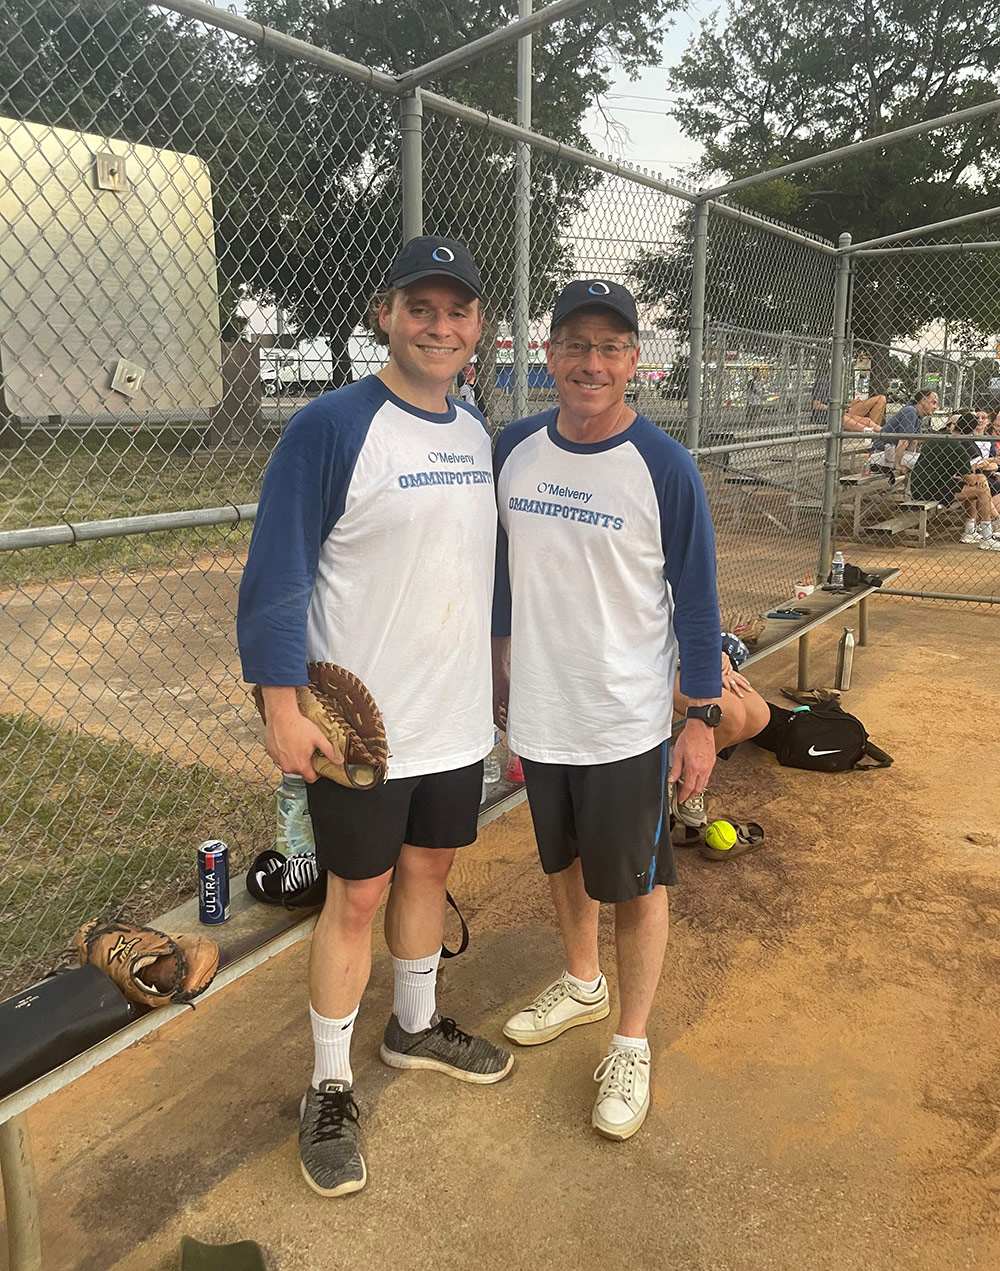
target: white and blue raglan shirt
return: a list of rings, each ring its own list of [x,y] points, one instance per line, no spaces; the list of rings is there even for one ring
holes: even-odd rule
[[[478,411],[450,400],[445,414],[425,412],[398,399],[377,377],[370,377],[309,402],[287,425],[265,473],[239,599],[237,629],[244,679],[264,685],[305,685],[307,661],[331,661],[361,676],[383,713],[390,752],[388,779],[452,770],[480,760],[493,745],[492,694],[489,643],[496,523],[489,434]]]
[[[721,696],[721,636],[716,588],[714,531],[698,468],[686,450],[640,414],[625,431],[596,444],[576,444],[557,433],[555,409],[506,426],[497,444],[494,463],[500,519],[493,633],[511,638],[511,680],[508,713],[508,743],[515,753],[535,761],[581,765],[616,761],[648,751],[671,735],[674,681],[680,652],[682,692],[697,699]]]

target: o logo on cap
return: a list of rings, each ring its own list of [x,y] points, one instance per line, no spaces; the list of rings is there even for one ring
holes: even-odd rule
[[[610,295],[610,287],[605,282],[592,282],[588,289],[588,292],[593,295]]]
[[[454,253],[449,249],[445,247],[437,247],[432,254],[432,258],[439,263],[449,263],[454,261],[455,257]]]

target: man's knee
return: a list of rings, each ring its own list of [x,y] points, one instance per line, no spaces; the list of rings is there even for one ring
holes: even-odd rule
[[[397,877],[402,876],[405,880],[416,884],[425,883],[429,885],[443,884],[447,877],[454,859],[456,849],[451,848],[431,849],[404,843],[396,866]]]
[[[360,930],[370,925],[380,905],[389,881],[389,873],[370,879],[354,880],[343,879],[331,874],[328,877],[327,895],[322,915],[324,919],[353,930]]]

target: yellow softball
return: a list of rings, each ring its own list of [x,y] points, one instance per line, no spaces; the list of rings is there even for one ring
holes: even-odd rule
[[[705,831],[704,840],[707,846],[722,851],[729,851],[737,843],[737,832],[732,824],[724,820],[716,820],[709,824]]]

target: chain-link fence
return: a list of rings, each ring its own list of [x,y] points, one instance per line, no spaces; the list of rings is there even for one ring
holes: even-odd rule
[[[413,225],[467,241],[482,265],[488,303],[477,367],[493,428],[555,401],[543,350],[553,297],[570,276],[604,275],[628,284],[640,300],[642,356],[630,403],[696,452],[718,528],[721,611],[732,626],[787,597],[830,546],[829,453],[836,249],[800,232],[526,132],[430,93],[403,101],[391,76],[333,65],[330,56],[259,38],[260,29],[219,10],[221,30],[133,0],[13,0],[0,19],[0,481],[6,496],[0,530],[3,596],[0,675],[3,793],[0,808],[0,993],[51,965],[78,924],[104,911],[147,920],[193,890],[194,847],[203,837],[225,838],[237,870],[272,839],[271,771],[241,677],[234,636],[235,599],[261,476],[283,424],[306,398],[379,368],[385,356],[364,325],[368,303]],[[899,378],[952,384],[956,332],[929,340],[895,326],[860,330],[856,303],[848,395],[879,391],[876,342],[893,347],[882,363]],[[838,475],[861,490],[870,439],[847,437]],[[872,565],[897,548],[869,535],[864,546]],[[866,502],[858,515],[858,542],[871,521]],[[862,383],[863,346],[873,368]]]
[[[1000,416],[1000,247],[980,225],[954,243],[912,239],[901,245],[864,248],[852,253],[852,299],[848,331],[845,399],[849,416],[859,399],[875,399],[883,434],[874,439],[870,472],[861,485],[842,486],[838,515],[838,543],[852,561],[868,566],[895,565],[902,570],[894,592],[928,597],[985,601],[1000,598],[1000,479],[997,475]]]

